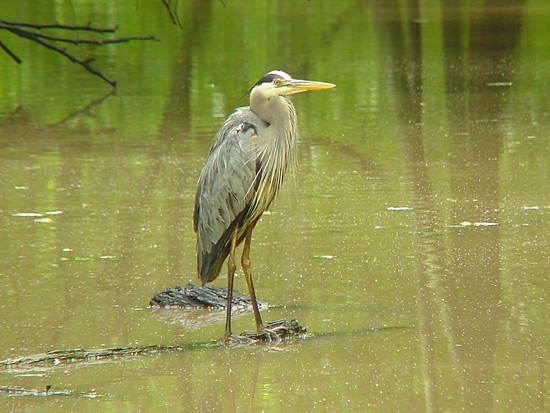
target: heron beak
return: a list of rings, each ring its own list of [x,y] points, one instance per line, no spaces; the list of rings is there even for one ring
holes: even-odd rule
[[[292,79],[284,88],[284,95],[290,95],[300,93],[308,91],[322,90],[334,88],[336,85],[334,84],[316,81],[302,80],[296,79]]]

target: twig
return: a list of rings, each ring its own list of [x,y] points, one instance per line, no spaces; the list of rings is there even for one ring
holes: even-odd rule
[[[132,36],[109,39],[77,39],[55,36],[50,35],[19,28],[15,26],[6,25],[0,22],[0,27],[20,36],[34,40],[35,37],[38,37],[49,40],[74,44],[92,44],[101,45],[113,43],[121,43],[133,40],[158,40],[153,36]]]
[[[93,32],[101,34],[115,32],[118,27],[103,28],[93,27],[88,24],[83,26],[71,25],[65,25],[54,23],[43,24],[22,22],[13,22],[0,20],[0,30],[6,30],[20,37],[28,39],[41,45],[62,55],[71,61],[81,66],[94,75],[99,77],[116,89],[116,81],[111,80],[104,74],[89,64],[95,59],[91,58],[81,58],[69,52],[64,48],[58,46],[52,42],[70,43],[75,45],[84,44],[93,44],[101,46],[107,44],[128,42],[134,40],[158,40],[153,36],[131,36],[108,39],[75,39],[66,37],[49,35],[39,31],[45,29],[58,29]],[[4,44],[0,41],[0,48],[6,52],[13,60],[20,64],[22,60]]]
[[[172,21],[174,25],[178,25],[181,30],[182,26],[177,13],[177,5],[178,1],[176,0],[174,9],[173,12],[170,6],[170,0],[161,0],[161,1],[165,7],[168,13],[170,18]]]
[[[54,29],[60,29],[78,31],[86,31],[100,33],[113,33],[117,31],[119,26],[115,26],[108,28],[93,27],[89,25],[67,25],[55,23],[50,23],[42,24],[38,23],[22,22],[15,22],[0,20],[0,22],[6,25],[24,27],[28,27],[40,30],[53,28]]]
[[[9,30],[22,37],[29,39],[49,49],[57,52],[64,56],[73,62],[78,64],[85,68],[89,72],[101,78],[108,83],[113,87],[116,88],[116,82],[110,79],[100,71],[96,69],[89,64],[90,59],[81,59],[70,53],[66,51],[66,49],[57,46],[44,40],[37,36],[33,33],[28,31],[18,30],[17,31]]]
[[[20,58],[13,52],[2,42],[0,40],[0,48],[2,48],[16,63],[21,64],[22,62]]]

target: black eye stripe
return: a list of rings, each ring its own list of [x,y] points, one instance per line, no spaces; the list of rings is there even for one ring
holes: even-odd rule
[[[254,85],[257,86],[258,86],[265,83],[270,83],[274,81],[272,80],[279,79],[283,79],[281,76],[273,74],[266,74]]]

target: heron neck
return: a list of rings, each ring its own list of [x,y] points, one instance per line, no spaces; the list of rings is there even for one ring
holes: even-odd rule
[[[251,99],[250,109],[268,125],[258,136],[256,142],[257,158],[261,167],[259,174],[261,178],[253,208],[253,215],[258,211],[263,211],[267,209],[272,201],[276,196],[280,188],[287,170],[294,172],[297,166],[297,129],[295,109],[291,101],[283,97],[277,96],[270,99],[257,102]],[[253,103],[259,103],[256,107]]]
[[[259,118],[268,123],[272,133],[281,138],[290,139],[296,135],[296,116],[294,106],[290,100],[281,96],[274,96],[267,100],[253,94],[250,100],[250,108]]]

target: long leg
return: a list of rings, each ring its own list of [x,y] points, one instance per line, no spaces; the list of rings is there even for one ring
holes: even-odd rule
[[[251,224],[246,230],[246,233],[241,261],[242,266],[248,286],[249,292],[253,307],[257,330],[259,332],[264,332],[264,327],[261,318],[258,306],[251,274],[250,266],[250,259],[249,257],[252,234],[255,224]]]
[[[228,260],[228,288],[226,310],[225,335],[226,339],[232,335],[231,330],[232,299],[233,287],[234,276],[236,268],[235,259],[235,251],[237,243],[237,236],[238,228],[236,228],[231,238],[231,245],[230,252]]]

